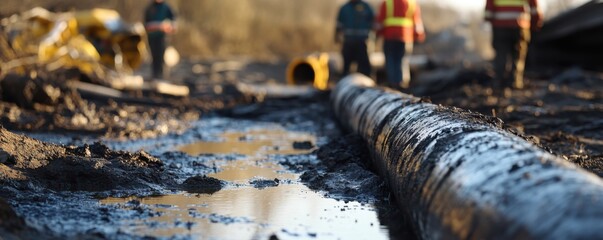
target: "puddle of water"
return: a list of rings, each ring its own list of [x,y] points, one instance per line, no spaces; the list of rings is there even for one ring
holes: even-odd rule
[[[245,132],[227,132],[218,137],[223,141],[217,142],[200,142],[184,146],[179,150],[191,155],[208,154],[239,154],[251,156],[277,154],[284,155],[303,154],[311,152],[314,149],[296,149],[292,146],[294,142],[305,142],[316,143],[316,136],[310,134],[298,132],[289,132],[279,127],[274,129],[256,129]]]
[[[295,238],[344,239],[388,239],[388,228],[380,225],[375,207],[357,202],[344,202],[323,197],[320,193],[314,192],[298,181],[299,175],[286,170],[276,160],[283,155],[307,154],[313,149],[299,150],[293,148],[293,142],[316,142],[316,137],[310,134],[295,132],[288,132],[280,128],[254,130],[243,132],[228,132],[219,136],[222,142],[202,142],[182,147],[181,150],[191,155],[204,154],[241,154],[249,156],[241,160],[229,160],[216,161],[216,165],[220,167],[220,171],[209,176],[230,182],[230,186],[213,194],[193,194],[183,193],[165,196],[135,199],[151,210],[162,214],[151,217],[130,220],[121,224],[121,231],[143,236],[147,235],[164,237],[183,236],[206,239],[267,239],[274,233],[281,239]],[[251,179],[279,179],[279,186],[256,189],[250,183]],[[127,208],[135,208],[129,204],[125,204],[134,198],[111,198],[102,200],[100,204],[118,204]]]
[[[176,235],[189,235],[194,238],[235,239],[267,239],[270,235],[275,234],[281,239],[291,238],[348,239],[388,239],[388,230],[380,226],[376,211],[373,207],[355,202],[346,203],[326,198],[300,184],[288,184],[261,190],[249,187],[225,189],[212,195],[204,194],[197,195],[183,194],[139,199],[142,204],[146,204],[154,210],[163,213],[158,217],[153,217],[144,222],[135,220],[125,225],[131,227],[122,230],[136,234],[168,237]],[[123,203],[133,199],[107,199],[101,202],[105,204]],[[165,223],[151,229],[144,226],[150,222]],[[176,225],[176,221],[182,224]]]

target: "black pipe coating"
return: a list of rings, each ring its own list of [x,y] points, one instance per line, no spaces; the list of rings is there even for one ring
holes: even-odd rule
[[[419,236],[424,239],[603,239],[603,181],[598,177],[568,162],[501,128],[502,122],[498,119],[460,109],[441,106],[425,102],[418,98],[384,88],[375,87],[372,80],[362,75],[352,75],[343,79],[332,92],[331,101],[334,111],[342,125],[363,137],[371,151],[373,164],[389,185],[398,203],[410,217]]]

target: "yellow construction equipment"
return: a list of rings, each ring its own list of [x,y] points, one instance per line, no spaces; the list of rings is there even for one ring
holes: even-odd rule
[[[116,11],[107,9],[92,9],[92,10],[76,12],[75,17],[81,33],[94,44],[101,57],[101,62],[105,65],[121,70],[130,70],[137,69],[142,63],[146,48],[144,40],[145,32],[144,27],[139,24],[132,25],[124,22]]]
[[[287,82],[291,85],[297,85],[310,84],[319,90],[328,90],[328,83],[330,76],[329,61],[330,57],[328,53],[318,53],[316,54],[312,54],[306,57],[293,59],[287,67]]]
[[[105,9],[95,9],[83,11],[60,13],[53,13],[41,8],[36,8],[3,20],[0,41],[0,53],[6,52],[13,55],[0,59],[0,74],[14,73],[25,74],[41,67],[51,71],[60,68],[76,68],[86,74],[93,75],[100,79],[107,79],[107,77],[124,74],[130,74],[142,64],[146,51],[144,39],[145,33],[144,28],[140,25],[132,25],[124,22],[116,11]]]

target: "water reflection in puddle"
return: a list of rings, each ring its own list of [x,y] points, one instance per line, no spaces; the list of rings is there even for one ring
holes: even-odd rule
[[[300,238],[339,239],[388,239],[389,232],[386,227],[380,225],[375,207],[355,202],[343,202],[327,198],[309,189],[298,181],[299,175],[285,170],[278,162],[279,155],[308,154],[312,149],[293,149],[293,142],[308,142],[315,143],[316,138],[310,134],[290,132],[277,128],[257,129],[245,132],[230,132],[219,136],[220,142],[203,142],[182,147],[181,150],[191,155],[206,154],[241,154],[249,156],[244,160],[217,161],[221,171],[208,175],[231,183],[226,188],[213,194],[193,194],[183,193],[158,197],[136,198],[111,198],[102,200],[100,204],[119,204],[125,208],[138,208],[137,204],[126,204],[133,200],[138,200],[141,205],[153,212],[159,213],[144,219],[134,219],[122,224],[122,231],[142,236],[147,235],[165,237],[179,236],[204,239],[267,239],[274,234],[280,239]],[[277,186],[256,189],[249,182],[255,179],[279,179]]]
[[[240,154],[250,156],[278,154],[283,155],[288,155],[309,153],[313,149],[297,149],[293,147],[295,142],[301,143],[306,142],[310,144],[316,143],[316,137],[308,133],[294,132],[289,132],[281,128],[276,128],[272,129],[255,129],[244,132],[227,132],[218,137],[223,141],[215,142],[200,142],[184,146],[178,150],[192,155],[207,154]]]
[[[331,199],[327,199],[299,184],[288,184],[260,190],[249,187],[233,188],[220,191],[212,195],[205,194],[197,195],[184,194],[140,199],[141,204],[149,205],[153,210],[163,213],[158,217],[150,218],[147,222],[159,222],[156,228],[150,229],[139,228],[142,222],[132,222],[134,233],[159,236],[189,235],[195,238],[238,239],[266,239],[273,234],[277,235],[281,240],[293,237],[300,238],[341,239],[387,239],[388,231],[380,226],[375,210],[370,206],[354,202],[345,203]],[[122,203],[133,199],[106,199],[103,204]]]

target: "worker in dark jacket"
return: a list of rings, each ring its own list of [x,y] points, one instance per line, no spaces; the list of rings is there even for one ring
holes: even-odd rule
[[[371,32],[374,20],[374,13],[369,4],[361,0],[351,0],[341,7],[337,19],[337,25],[335,37],[336,43],[341,43],[343,39],[342,54],[344,62],[343,74],[345,75],[349,74],[351,64],[355,62],[357,65],[358,72],[368,76],[371,74],[371,66],[368,55],[367,48],[367,40]]]
[[[171,34],[174,30],[174,26],[173,22],[175,19],[174,13],[164,0],[153,0],[151,4],[146,9],[144,17],[145,27],[147,31],[149,44],[152,58],[152,70],[153,78],[163,78],[164,59],[164,55],[166,48],[166,34]]]
[[[486,4],[485,17],[486,21],[491,23],[493,31],[493,48],[497,52],[493,63],[498,87],[494,90],[500,92],[503,88],[512,87],[520,89],[524,87],[523,77],[528,46],[531,35],[530,30],[538,30],[542,24],[542,13],[539,8],[538,4],[538,0],[487,0]]]

